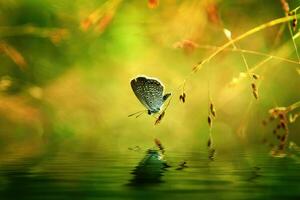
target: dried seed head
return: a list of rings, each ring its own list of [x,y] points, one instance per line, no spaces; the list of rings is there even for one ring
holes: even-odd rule
[[[284,117],[283,113],[279,113],[278,116],[280,119],[284,119]]]
[[[210,116],[208,116],[208,123],[211,128],[212,125],[212,120]]]
[[[281,138],[281,137],[282,136],[278,135],[276,136],[279,141]]]
[[[159,116],[155,122],[155,125],[159,124],[164,116],[165,115],[165,111],[163,111]]]
[[[256,85],[255,83],[251,83],[251,86],[254,92],[255,91],[257,90]]]
[[[297,20],[296,13],[294,13],[294,19],[292,21],[292,25],[293,31],[296,31],[297,27]]]
[[[282,121],[280,122],[280,126],[284,129],[286,129],[286,123]]]
[[[214,160],[215,154],[216,154],[216,150],[213,148],[211,148],[210,150],[209,148],[208,157],[210,160]]]
[[[252,92],[254,97],[257,99],[258,99],[258,91],[255,83],[251,83]]]
[[[280,129],[281,128],[281,124],[278,124],[276,127],[276,129]]]
[[[186,94],[183,92],[179,97],[180,101],[183,103],[185,103]]]
[[[253,91],[253,97],[254,95],[255,99],[258,99],[259,95],[258,97],[258,92],[257,91]]]
[[[210,111],[213,117],[216,117],[216,111],[214,107],[213,103],[210,103]]]
[[[210,148],[212,143],[211,140],[211,138],[209,138],[207,142],[207,147],[209,147]]]
[[[259,75],[256,74],[252,74],[252,76],[255,80],[259,79]]]

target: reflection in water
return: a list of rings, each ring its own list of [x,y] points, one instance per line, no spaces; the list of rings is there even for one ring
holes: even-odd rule
[[[146,153],[145,157],[143,158],[135,168],[132,173],[134,176],[132,180],[131,178],[129,185],[136,186],[151,184],[159,183],[163,182],[161,179],[165,172],[167,167],[169,167],[165,160],[163,159],[163,155],[157,150],[153,150],[149,149]]]
[[[246,180],[251,181],[253,181],[262,176],[260,173],[260,169],[262,168],[258,167],[254,167],[252,171],[251,172],[251,176]]]
[[[148,150],[142,159],[140,154],[131,152],[123,154],[116,152],[108,152],[104,154],[98,151],[84,152],[60,152],[42,155],[30,158],[21,158],[24,156],[6,155],[7,160],[15,160],[10,162],[0,162],[0,200],[20,199],[31,200],[47,199],[52,200],[63,200],[128,199],[228,199],[234,200],[249,199],[299,199],[299,183],[300,179],[299,170],[299,162],[293,158],[275,158],[268,156],[267,152],[249,152],[245,153],[237,152],[230,154],[219,154],[218,158],[213,161],[208,160],[206,149],[202,152],[168,152],[168,162],[172,162],[172,169],[168,167],[159,150]],[[12,159],[17,157],[20,159]]]

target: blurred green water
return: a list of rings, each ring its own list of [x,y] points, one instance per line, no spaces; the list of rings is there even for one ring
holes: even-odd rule
[[[152,179],[144,179],[145,182],[131,182],[138,176],[132,173],[145,154],[143,150],[139,152],[125,151],[121,154],[113,152],[102,154],[98,152],[80,152],[55,154],[28,159],[16,162],[2,163],[0,169],[0,191],[1,199],[86,199],[150,199],[157,198],[161,199],[204,198],[209,199],[213,198],[222,199],[299,199],[299,157],[275,158],[266,155],[266,151],[241,151],[228,154],[221,154],[216,161],[209,161],[205,152],[170,152],[166,154],[167,160],[172,167],[163,170],[156,180]],[[188,167],[181,170],[175,170],[182,159],[186,161]],[[6,157],[21,157],[24,155],[15,155],[11,154]],[[157,169],[153,169],[154,173],[158,173]]]

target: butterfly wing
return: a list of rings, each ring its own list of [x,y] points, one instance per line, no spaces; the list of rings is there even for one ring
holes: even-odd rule
[[[136,78],[131,81],[131,86],[136,96],[143,105],[152,113],[153,113],[159,112],[161,105],[162,107],[163,101],[163,92],[164,88],[162,84],[157,80],[152,78],[144,77],[141,76]]]

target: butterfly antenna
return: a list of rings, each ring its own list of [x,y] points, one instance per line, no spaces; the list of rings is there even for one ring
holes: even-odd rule
[[[143,111],[140,111],[133,113],[129,115],[127,116],[129,117],[133,117],[131,116],[137,115],[136,119],[138,117],[145,112],[145,110],[141,110]]]
[[[137,114],[136,118],[140,117],[141,115],[145,113],[144,111],[139,114]]]

